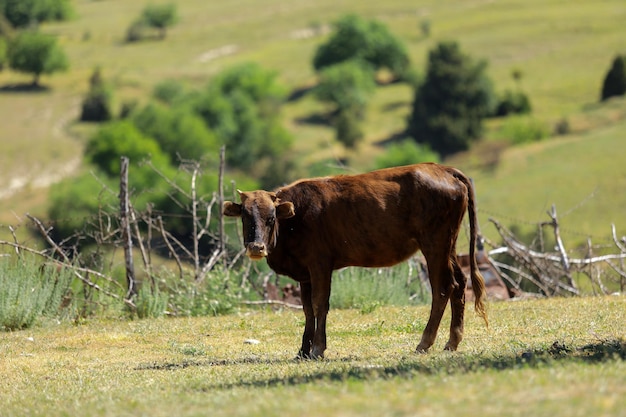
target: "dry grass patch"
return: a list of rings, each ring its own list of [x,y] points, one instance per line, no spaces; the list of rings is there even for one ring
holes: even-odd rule
[[[6,377],[0,382],[0,398],[5,416],[30,415],[123,415],[267,415],[299,413],[310,415],[413,415],[417,414],[494,415],[547,415],[566,416],[590,414],[615,415],[626,405],[624,379],[626,352],[624,325],[626,321],[625,297],[558,299],[499,303],[490,305],[491,327],[487,330],[473,313],[468,314],[465,339],[458,353],[441,352],[446,335],[445,326],[433,351],[425,356],[413,353],[427,316],[428,307],[380,308],[367,315],[354,310],[332,310],[329,319],[329,349],[326,361],[294,361],[302,327],[301,312],[243,311],[238,314],[214,318],[170,319],[132,321],[94,321],[80,326],[50,323],[34,329],[4,334],[0,346],[0,373]],[[260,344],[245,344],[250,337],[259,340]]]

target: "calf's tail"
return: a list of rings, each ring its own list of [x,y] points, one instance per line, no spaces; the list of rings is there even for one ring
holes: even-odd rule
[[[488,319],[485,306],[485,287],[484,280],[478,268],[475,255],[475,250],[478,234],[476,209],[475,200],[474,188],[470,180],[464,175],[457,176],[465,185],[468,191],[468,213],[470,228],[470,243],[469,248],[470,270],[470,276],[472,284],[472,288],[475,295],[475,309],[479,316],[482,317],[488,327]]]

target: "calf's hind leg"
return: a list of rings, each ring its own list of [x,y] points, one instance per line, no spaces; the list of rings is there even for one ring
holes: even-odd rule
[[[450,337],[444,349],[452,351],[456,350],[463,337],[464,325],[465,295],[465,290],[467,279],[465,275],[458,264],[456,255],[453,255],[450,259],[454,273],[454,278],[456,283],[452,292],[450,301],[452,316],[451,314]]]
[[[427,262],[430,282],[432,291],[432,302],[429,320],[418,345],[416,349],[416,353],[426,353],[430,347],[434,344],[439,326],[444,312],[453,289],[453,282],[452,270],[448,262],[447,257],[443,258],[433,256],[429,257],[425,252],[424,254]]]

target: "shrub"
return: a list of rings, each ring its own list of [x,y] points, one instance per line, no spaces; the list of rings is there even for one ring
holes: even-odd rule
[[[611,67],[607,73],[603,82],[601,94],[601,99],[602,101],[615,96],[620,96],[626,94],[626,55],[617,55],[614,59]]]
[[[500,136],[508,140],[515,145],[540,141],[550,136],[550,128],[544,123],[531,117],[512,117],[506,120],[499,133]]]
[[[127,29],[125,38],[126,42],[130,43],[137,42],[143,39],[145,35],[145,31],[147,27],[144,21],[140,20],[134,20],[131,24]]]
[[[17,330],[31,327],[40,316],[58,317],[62,301],[68,290],[71,282],[71,272],[65,268],[60,270],[54,265],[36,263],[34,259],[27,257],[19,257],[15,260],[4,256],[0,261],[0,328],[7,330]]]
[[[182,82],[173,79],[169,79],[158,83],[155,87],[153,91],[153,97],[169,105],[174,104],[178,100],[183,98],[185,93],[185,88]]]
[[[439,162],[440,160],[438,154],[434,152],[426,145],[422,145],[415,143],[412,139],[407,138],[398,143],[394,143],[386,148],[384,153],[377,158],[375,166],[376,169],[407,165],[424,162]]]
[[[507,90],[499,100],[495,112],[495,116],[505,116],[515,114],[528,114],[532,110],[529,98],[525,93],[518,91],[513,91]]]

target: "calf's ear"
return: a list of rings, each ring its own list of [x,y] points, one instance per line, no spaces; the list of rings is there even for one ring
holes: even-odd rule
[[[281,203],[276,206],[276,217],[279,219],[284,219],[292,217],[295,215],[295,208],[292,202],[285,202]]]
[[[232,217],[240,217],[242,213],[242,206],[239,204],[229,201],[225,201],[223,205],[223,213],[225,216]]]

